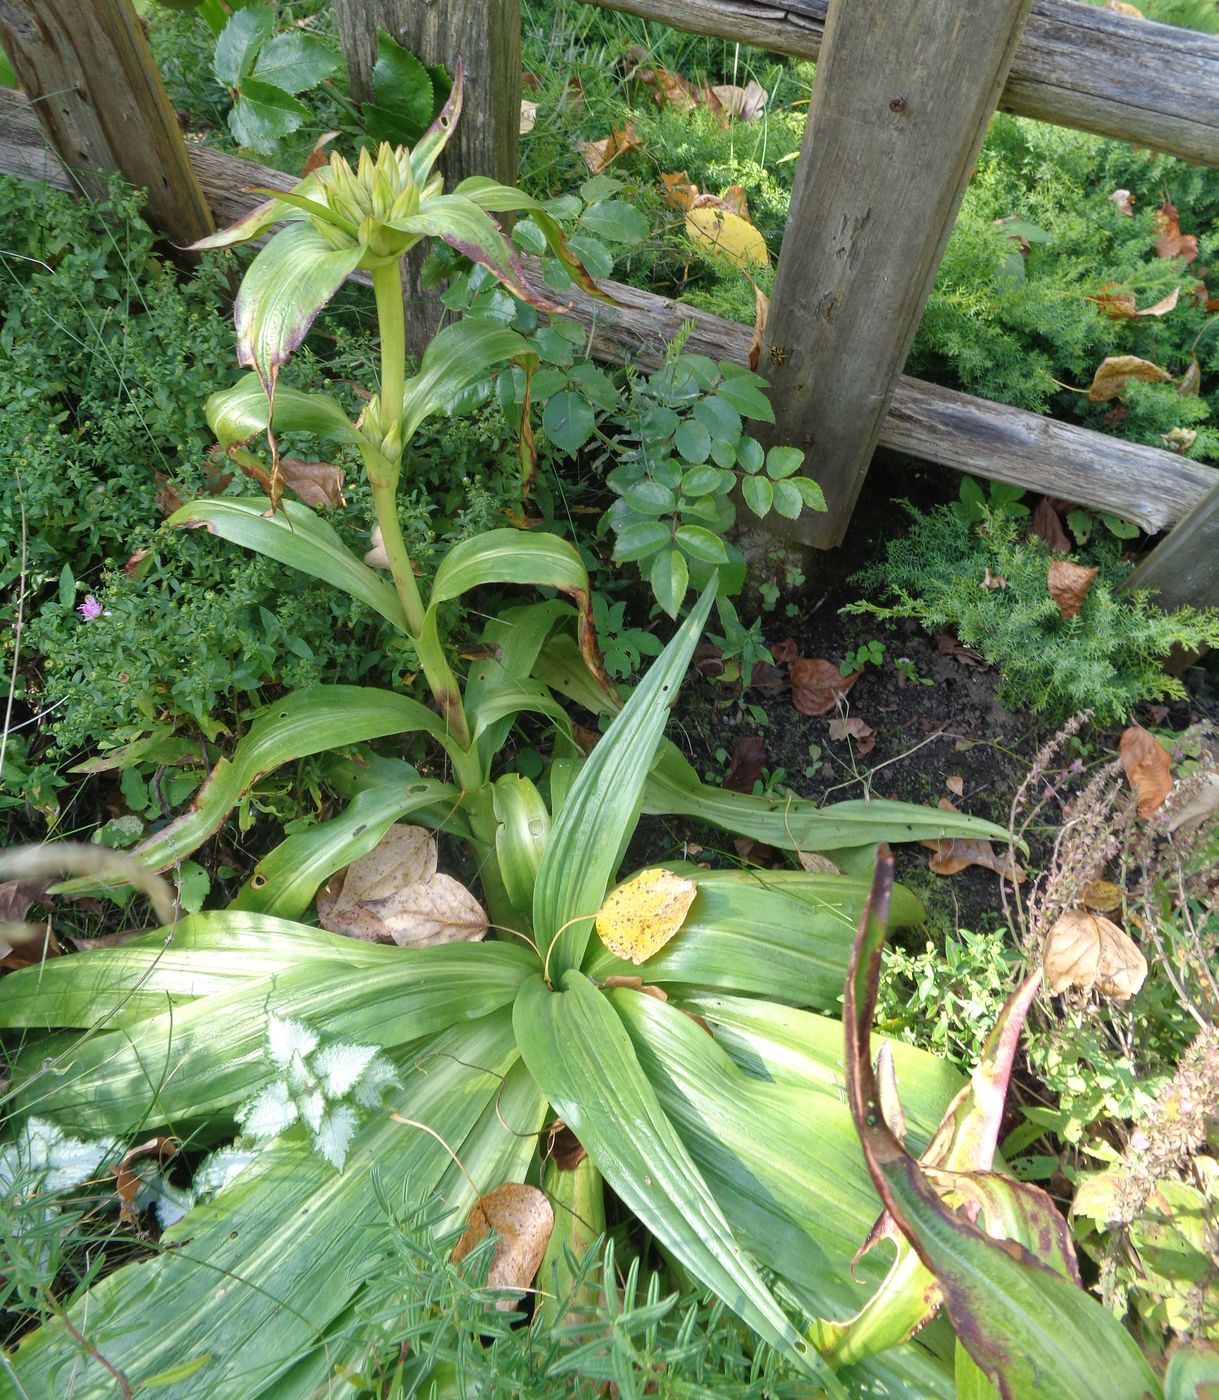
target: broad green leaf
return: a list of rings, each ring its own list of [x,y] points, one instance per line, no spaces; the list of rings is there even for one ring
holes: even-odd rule
[[[228,1121],[238,1106],[276,1078],[265,1052],[268,1012],[317,1027],[336,1040],[393,1048],[474,1019],[512,1001],[524,978],[536,972],[537,960],[530,950],[505,943],[457,944],[408,950],[385,946],[386,958],[341,963],[332,959],[304,961],[228,991],[196,999],[119,1030],[100,1030],[77,1043],[50,1075],[42,1072],[40,1060],[20,1064],[15,1090],[21,1108],[73,1123],[90,1132],[128,1133],[137,1125],[177,1127],[217,1116]],[[100,961],[109,949],[78,955]]]
[[[837,1011],[857,921],[869,888],[866,882],[831,876],[816,876],[800,898],[795,882],[786,886],[768,879],[771,872],[709,872],[681,870],[695,877],[699,892],[675,939],[637,968],[615,958],[597,942],[592,942],[584,969],[599,982],[613,975],[643,975],[645,982],[750,993],[827,1011]],[[925,916],[921,904],[905,891],[900,891],[904,925],[918,924]]]
[[[1177,1345],[1169,1359],[1164,1381],[1165,1400],[1213,1400],[1219,1393],[1219,1354],[1209,1346],[1197,1342]]]
[[[614,544],[613,557],[618,562],[632,562],[647,558],[671,541],[673,532],[670,525],[660,520],[637,520],[626,526],[618,535]]]
[[[265,708],[237,745],[231,759],[220,759],[196,797],[190,810],[161,829],[133,852],[153,869],[162,870],[191,853],[220,827],[230,810],[260,777],[285,763],[316,753],[402,732],[426,732],[443,745],[449,742],[448,732],[438,715],[407,696],[361,686],[319,686],[297,691]]]
[[[135,1024],[179,1004],[230,991],[298,965],[303,960],[332,963],[336,970],[359,965],[378,966],[386,950],[285,920],[245,912],[211,911],[185,917],[171,930],[157,930],[100,953],[50,960],[40,967],[17,970],[0,980],[0,1026],[9,1029],[85,1028],[103,1020],[106,1029]]]
[[[275,10],[267,6],[254,6],[234,13],[218,38],[213,57],[213,72],[217,81],[229,88],[238,87],[250,69],[261,45],[274,27]]]
[[[100,1352],[140,1395],[160,1393],[148,1380],[197,1364],[187,1380],[163,1393],[212,1400],[303,1400],[334,1379],[335,1356],[343,1354],[342,1338],[335,1334],[356,1295],[385,1258],[373,1243],[389,1225],[370,1177],[375,1170],[407,1214],[420,1210],[452,1170],[451,1145],[458,1151],[502,1093],[517,1057],[506,1012],[499,1012],[440,1036],[403,1061],[404,1089],[393,1096],[398,1115],[426,1125],[427,1132],[380,1112],[372,1114],[356,1136],[343,1174],[308,1151],[297,1131],[281,1137],[212,1201],[194,1209],[164,1237],[165,1249],[151,1260],[127,1265],[97,1283],[70,1313],[78,1335],[87,1334],[94,1351],[84,1351],[58,1320],[27,1336],[10,1361],[17,1382],[29,1396],[109,1400],[116,1394],[113,1374],[95,1361]]]
[[[552,720],[559,730],[570,735],[571,719],[541,682],[529,680],[522,681],[504,676],[483,697],[475,708],[467,708],[467,717],[472,727],[472,735],[476,742],[503,719],[513,721],[522,713],[541,714]],[[479,670],[489,672],[500,669],[493,661],[481,661],[475,663]]]
[[[667,614],[675,620],[684,601],[689,583],[689,570],[685,559],[679,551],[670,546],[661,550],[654,559],[649,574],[649,580],[656,599]]]
[[[267,431],[268,399],[258,375],[250,372],[230,388],[210,395],[205,406],[207,420],[219,444],[225,447],[244,443],[254,436]],[[287,386],[276,386],[273,428],[278,432],[304,432],[325,438],[353,443],[359,441],[360,435],[336,400],[321,394],[309,394]]]
[[[372,850],[392,824],[410,813],[426,821],[423,809],[432,808],[438,821],[459,803],[461,794],[455,786],[432,779],[419,778],[407,784],[388,784],[370,787],[356,794],[343,814],[288,837],[258,862],[230,908],[257,911],[290,919],[300,917],[310,905],[318,888],[334,873]]]
[[[532,919],[539,944],[547,953],[547,965],[556,978],[582,962],[595,915],[616,872],[622,844],[637,819],[642,793],[665,723],[715,595],[713,584],[644,678],[582,768],[555,823],[536,879]]]
[[[316,202],[318,195],[318,182],[315,174],[311,174],[291,188],[291,199],[276,197],[256,206],[233,224],[188,246],[195,250],[215,249],[231,246],[257,238],[275,223],[281,221],[298,222],[308,217],[298,201]]]
[[[430,125],[435,115],[436,95],[429,72],[416,56],[397,42],[384,28],[378,26],[376,36],[377,58],[372,71],[372,103],[365,103],[363,109],[366,128],[374,141],[386,141],[393,145],[412,146]]]
[[[331,584],[374,610],[404,634],[408,629],[400,600],[391,585],[350,551],[333,528],[307,505],[285,500],[273,514],[268,498],[209,497],[182,506],[166,523],[183,528],[205,527],[208,531]]]
[[[461,194],[437,195],[426,201],[418,213],[393,221],[392,226],[405,232],[438,237],[475,263],[485,267],[510,291],[524,301],[550,311],[563,311],[564,307],[534,292],[528,284],[519,255],[494,222],[480,206]]]
[[[560,1117],[576,1135],[609,1184],[642,1224],[759,1334],[815,1377],[832,1397],[845,1395],[833,1376],[787,1318],[740,1247],[722,1211],[640,1067],[630,1038],[607,998],[576,970],[563,977],[563,990],[555,993],[539,977],[523,985],[514,1009],[514,1028],[524,1061]]]
[[[646,786],[644,811],[653,814],[684,815],[769,844],[781,849],[820,852],[871,846],[880,841],[902,842],[953,837],[974,837],[1007,842],[1006,829],[982,819],[914,804],[884,800],[840,802],[820,809],[804,799],[759,797],[735,793],[705,785],[675,746],[666,743],[659,754]]]
[[[675,444],[679,453],[684,460],[692,464],[700,464],[706,461],[710,454],[711,442],[710,434],[704,425],[692,419],[684,422],[679,426],[675,438]]]
[[[273,154],[279,140],[297,130],[309,116],[309,109],[295,97],[273,84],[249,76],[244,79],[241,90],[229,115],[229,128],[236,142],[241,146],[262,154]]]
[[[569,241],[545,204],[513,187],[503,185],[487,177],[474,176],[462,181],[453,193],[469,199],[490,213],[526,210],[542,234],[551,252],[559,262],[567,276],[596,298],[617,305],[615,300],[599,288],[583,264],[578,253],[579,240]],[[603,257],[608,258],[608,253],[603,251]],[[596,248],[603,247],[593,241]]]
[[[322,39],[298,30],[291,30],[274,36],[262,45],[253,69],[254,78],[294,94],[316,86],[338,69],[338,60],[331,48]]]
[[[411,169],[415,182],[422,187],[426,184],[433,168],[451,137],[461,113],[463,97],[464,71],[461,59],[457,56],[454,66],[452,86],[444,106],[436,118],[413,147],[410,154]]]
[[[716,389],[716,396],[745,417],[770,423],[774,423],[774,413],[766,394],[753,381],[754,375],[724,377]]]
[[[651,229],[648,219],[636,208],[622,200],[603,200],[590,205],[584,210],[581,219],[581,227],[588,230],[598,237],[614,243],[632,244],[641,242],[649,237]]]
[[[786,478],[798,471],[804,461],[805,453],[799,448],[777,446],[770,449],[766,455],[766,470],[769,477],[774,480]]]
[[[551,441],[564,452],[574,454],[592,435],[595,425],[595,417],[591,406],[583,394],[568,389],[550,397],[545,406],[542,422],[544,430]]]
[[[571,595],[580,606],[586,601],[589,589],[588,574],[575,547],[554,535],[503,528],[487,531],[458,543],[446,555],[437,569],[432,585],[431,602],[433,606],[457,597],[474,588],[492,584],[513,584],[556,588]]]
[[[804,497],[794,481],[777,480],[772,483],[773,505],[778,513],[788,519],[797,519],[804,505]]]
[[[700,526],[695,525],[681,524],[676,531],[676,541],[679,547],[693,559],[713,565],[727,564],[729,558],[726,546],[719,536]]]
[[[943,1290],[945,1308],[959,1340],[1006,1400],[1042,1400],[1047,1394],[1069,1396],[1074,1400],[1112,1400],[1113,1396],[1159,1397],[1162,1389],[1133,1338],[1098,1301],[1013,1239],[994,1240],[944,1203],[919,1164],[895,1138],[885,1119],[869,1052],[869,1028],[874,1013],[886,927],[893,858],[882,849],[867,916],[861,928],[846,985],[846,1083],[852,1111],[870,1172],[891,1216]],[[1028,1193],[1022,1184],[991,1177],[990,1188],[1018,1216],[1024,1213],[1017,1198]]]
[[[772,484],[767,478],[760,476],[746,476],[741,479],[741,494],[746,504],[755,515],[764,518],[769,512],[773,503],[773,493]]]
[[[266,384],[273,385],[279,367],[303,341],[314,319],[358,264],[364,250],[361,245],[335,250],[310,223],[295,223],[279,231],[257,255],[243,278],[235,309],[239,362],[254,369]]]
[[[471,318],[443,328],[429,343],[424,353],[418,373],[405,383],[402,436],[408,443],[425,418],[444,409],[468,386],[482,378],[491,366],[510,360],[533,362],[535,358],[528,341],[489,318]]]
[[[567,633],[558,633],[549,639],[539,654],[533,672],[553,690],[599,715],[614,714],[621,708],[599,684],[590,672],[584,656],[575,639]]]
[[[501,875],[510,900],[516,907],[527,911],[531,908],[534,884],[550,828],[550,815],[541,796],[532,782],[522,775],[509,773],[497,778],[492,791],[493,809],[496,825],[496,851]]]

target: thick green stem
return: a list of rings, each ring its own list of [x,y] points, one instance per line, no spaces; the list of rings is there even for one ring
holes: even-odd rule
[[[381,345],[381,378],[380,395],[382,424],[387,434],[396,423],[400,427],[404,397],[406,358],[405,319],[401,265],[400,260],[394,260],[372,270]],[[393,463],[396,468],[401,464],[401,443]]]
[[[380,424],[383,434],[380,464],[367,463],[375,513],[389,566],[423,672],[442,715],[461,749],[470,750],[471,741],[457,680],[450,667],[434,627],[430,625],[401,531],[397,511],[397,489],[402,457],[402,413],[405,383],[405,323],[400,262],[396,260],[372,270],[381,342],[381,389]],[[457,763],[459,779],[466,790],[482,785],[481,766],[472,752],[467,763]]]

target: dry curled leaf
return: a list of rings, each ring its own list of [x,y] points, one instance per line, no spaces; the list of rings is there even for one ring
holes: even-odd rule
[[[847,694],[859,677],[858,671],[844,676],[836,663],[824,658],[798,658],[789,664],[793,706],[802,713],[814,717],[828,713],[835,708],[839,699]]]
[[[620,886],[607,897],[597,914],[595,924],[597,935],[610,952],[637,965],[644,962],[667,944],[680,929],[697,893],[697,882],[657,868],[644,871]]]
[[[985,658],[978,652],[964,645],[957,639],[948,633],[935,634],[934,639],[938,652],[943,655],[954,657],[966,664],[978,669],[985,669],[987,665]]]
[[[769,315],[770,302],[767,296],[748,274],[744,274],[749,280],[755,295],[755,320],[747,360],[748,367],[753,371],[757,370],[760,359],[766,323]]]
[[[827,857],[819,853],[798,851],[796,855],[800,866],[804,871],[812,873],[836,875],[841,873],[836,865]]]
[[[1129,189],[1117,189],[1108,196],[1108,201],[1114,204],[1118,213],[1125,217],[1133,217],[1133,205],[1136,198]]]
[[[520,110],[518,128],[518,134],[522,135],[527,134],[533,130],[539,105],[536,101],[522,98],[520,104]]]
[[[486,914],[474,896],[457,881],[436,871],[437,857],[435,837],[424,828],[395,823],[375,849],[332,878],[316,897],[320,924],[330,931],[372,942],[394,943],[400,946],[427,946],[482,937],[488,925]]]
[[[984,572],[982,583],[983,588],[994,590],[1005,589],[1008,587],[1008,582],[1005,576],[1001,575],[992,575],[988,566]]]
[[[713,85],[711,90],[725,114],[743,122],[753,121],[761,114],[768,100],[768,91],[752,78],[744,88],[734,85]]]
[[[648,86],[659,105],[672,105],[678,110],[691,110],[700,104],[700,94],[691,83],[679,74],[661,67],[643,67],[635,70],[635,76]]]
[[[1011,850],[996,852],[990,842],[971,838],[922,839],[921,845],[932,850],[929,866],[933,873],[943,876],[951,876],[973,865],[993,870],[1002,877],[1018,884],[1025,880],[1026,872],[1017,863]],[[955,812],[956,808],[948,799],[942,798],[937,805],[940,809]]]
[[[467,1217],[467,1227],[452,1252],[452,1263],[461,1263],[493,1230],[497,1237],[486,1283],[487,1288],[509,1290],[509,1295],[496,1301],[496,1311],[508,1311],[531,1284],[543,1259],[553,1229],[554,1219],[552,1207],[543,1192],[526,1184],[509,1181],[478,1198]]]
[[[1060,617],[1065,620],[1076,617],[1081,610],[1098,572],[1098,568],[1081,566],[1066,560],[1052,560],[1048,566],[1047,577],[1048,590],[1058,608]]]
[[[578,149],[587,166],[593,174],[601,173],[608,166],[626,152],[643,144],[642,139],[635,130],[632,124],[628,121],[621,130],[611,132],[608,137],[598,141],[580,143]]]
[[[544,1129],[546,1144],[544,1156],[546,1160],[551,1160],[560,1171],[572,1171],[587,1154],[575,1134],[561,1119],[556,1117],[549,1122]]]
[[[1049,497],[1042,496],[1039,500],[1031,516],[1029,529],[1031,534],[1043,540],[1052,553],[1064,553],[1070,550],[1071,542],[1063,528],[1059,512]]]
[[[1109,881],[1095,880],[1087,883],[1081,892],[1080,899],[1086,910],[1093,913],[1108,914],[1121,909],[1125,901],[1125,891],[1119,886]]]
[[[1183,258],[1187,264],[1195,260],[1198,254],[1198,240],[1196,235],[1181,233],[1178,211],[1166,194],[1163,204],[1155,216],[1160,235],[1155,244],[1156,255],[1161,258]]]
[[[344,477],[343,469],[329,462],[310,462],[292,457],[281,458],[280,466],[284,484],[305,504],[315,508],[330,506],[341,507],[346,505],[342,492]]]
[[[671,173],[661,173],[659,177],[663,187],[666,201],[676,208],[686,211],[691,208],[695,199],[699,197],[700,192],[697,186],[690,182],[686,171]]]
[[[755,782],[761,777],[766,758],[765,743],[759,736],[741,736],[735,743],[728,773],[724,781],[724,787],[731,791],[748,794],[753,792]]]
[[[1113,319],[1126,319],[1140,317],[1160,317],[1173,310],[1179,302],[1180,288],[1176,287],[1159,301],[1145,308],[1138,309],[1135,295],[1132,291],[1120,289],[1120,283],[1110,282],[1103,285],[1096,294],[1087,298],[1096,304],[1105,315]]]
[[[337,131],[327,131],[318,136],[302,168],[301,175],[304,178],[322,166],[328,164],[329,158],[326,153],[325,148],[341,134]]]
[[[1093,989],[1110,998],[1125,1000],[1136,994],[1146,977],[1148,964],[1137,946],[1121,928],[1102,915],[1073,910],[1062,914],[1049,929],[1043,944],[1042,962],[1049,993],[1056,995],[1069,988],[1086,992]]]
[[[1139,725],[1132,725],[1123,732],[1118,746],[1123,769],[1138,802],[1138,815],[1146,819],[1159,809],[1172,789],[1171,763],[1168,753],[1146,729]]]
[[[1170,812],[1166,814],[1164,825],[1167,831],[1174,832],[1182,828],[1195,826],[1219,812],[1219,771],[1207,770],[1182,783],[1181,802],[1175,802]]]
[[[1197,431],[1183,428],[1178,426],[1173,428],[1168,434],[1161,435],[1161,439],[1169,449],[1181,455],[1185,455],[1197,440]]]
[[[1087,392],[1089,402],[1100,403],[1107,402],[1122,395],[1131,381],[1146,382],[1162,382],[1170,380],[1168,372],[1151,362],[1134,356],[1127,355],[1106,357],[1095,372],[1093,381]]]
[[[841,741],[849,738],[855,740],[857,755],[864,756],[876,746],[875,730],[859,717],[842,718],[836,717],[830,721],[828,728],[828,737],[834,741]]]
[[[1182,396],[1199,396],[1201,392],[1201,369],[1200,362],[1195,354],[1185,372],[1177,383],[1178,394]]]

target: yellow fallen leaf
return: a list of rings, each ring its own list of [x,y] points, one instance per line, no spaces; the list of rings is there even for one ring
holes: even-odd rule
[[[603,943],[613,954],[637,964],[643,963],[667,944],[679,930],[697,893],[696,882],[662,869],[644,871],[612,892],[606,899],[596,917],[596,932]]]
[[[703,251],[723,256],[740,266],[769,265],[769,254],[763,237],[754,226],[738,215],[723,207],[705,206],[691,209],[686,215],[686,229],[689,236]]]

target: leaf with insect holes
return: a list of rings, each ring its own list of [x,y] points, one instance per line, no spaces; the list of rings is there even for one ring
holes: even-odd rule
[[[1128,781],[1138,800],[1138,815],[1146,820],[1161,807],[1171,791],[1173,784],[1169,754],[1143,726],[1132,725],[1123,732],[1119,745],[1120,760]]]
[[[1069,988],[1087,992],[1094,988],[1104,996],[1126,1001],[1137,993],[1146,978],[1148,966],[1145,958],[1133,941],[1120,927],[1104,916],[1072,909],[1061,915],[1047,933],[1043,947],[1042,960],[1048,992],[1053,996]]]
[[[460,1263],[493,1231],[497,1238],[486,1282],[488,1288],[511,1291],[496,1301],[496,1311],[508,1311],[532,1282],[544,1257],[554,1226],[553,1208],[541,1190],[523,1183],[507,1182],[478,1198],[469,1212],[465,1231],[453,1249],[452,1263]]]
[[[607,897],[596,916],[596,931],[603,944],[613,953],[638,965],[654,955],[674,937],[681,927],[697,892],[696,881],[675,875],[663,868],[644,871],[615,890]]]

